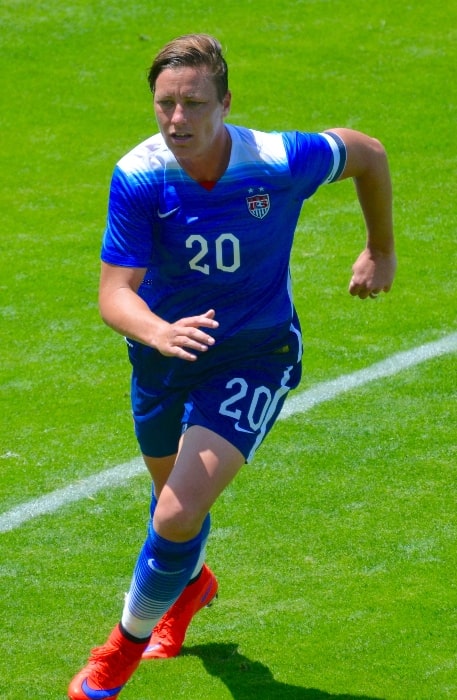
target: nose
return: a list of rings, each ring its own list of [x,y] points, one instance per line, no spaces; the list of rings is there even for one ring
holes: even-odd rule
[[[174,125],[181,124],[185,123],[186,121],[185,111],[183,105],[177,103],[174,108],[172,118],[171,120]]]

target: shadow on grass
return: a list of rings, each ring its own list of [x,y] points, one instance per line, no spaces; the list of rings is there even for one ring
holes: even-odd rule
[[[268,667],[257,661],[253,661],[239,653],[237,645],[232,643],[221,644],[212,643],[183,648],[180,655],[195,656],[200,658],[207,672],[211,675],[219,678],[226,686],[235,700],[252,700],[258,698],[264,700],[381,700],[383,699],[359,695],[333,694],[313,688],[306,688],[276,681]]]

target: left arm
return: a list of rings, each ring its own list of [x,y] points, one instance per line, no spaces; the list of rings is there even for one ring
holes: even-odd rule
[[[328,130],[339,135],[346,145],[347,161],[340,179],[353,178],[358,198],[364,217],[367,234],[366,246],[353,265],[353,274],[349,287],[350,294],[365,299],[371,295],[375,296],[382,291],[388,292],[391,288],[396,268],[392,213],[392,191],[390,173],[385,149],[379,141],[360,132],[342,128]]]

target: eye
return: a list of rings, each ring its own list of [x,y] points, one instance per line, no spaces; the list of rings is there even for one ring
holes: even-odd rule
[[[173,107],[175,105],[174,104],[173,100],[169,99],[159,99],[161,100],[157,100],[157,104],[160,106],[164,109],[169,109]]]

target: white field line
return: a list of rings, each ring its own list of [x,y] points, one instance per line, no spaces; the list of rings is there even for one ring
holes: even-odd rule
[[[373,381],[395,375],[404,370],[434,358],[457,351],[457,332],[446,336],[440,340],[428,343],[410,350],[398,353],[369,367],[314,386],[289,398],[278,419],[285,419],[295,414],[303,414],[319,404],[333,399],[339,395]],[[60,508],[69,504],[92,496],[101,490],[122,485],[131,478],[145,471],[143,460],[139,457],[128,462],[90,476],[77,482],[20,505],[0,515],[0,532],[7,532],[38,516],[55,512]]]
[[[457,331],[436,341],[425,344],[407,351],[397,353],[384,360],[374,364],[366,368],[347,375],[342,375],[336,379],[320,383],[309,389],[293,396],[288,399],[281,413],[280,418],[286,418],[297,413],[304,413],[319,404],[330,400],[343,393],[364,385],[369,382],[395,375],[402,371],[431,359],[457,351]]]

